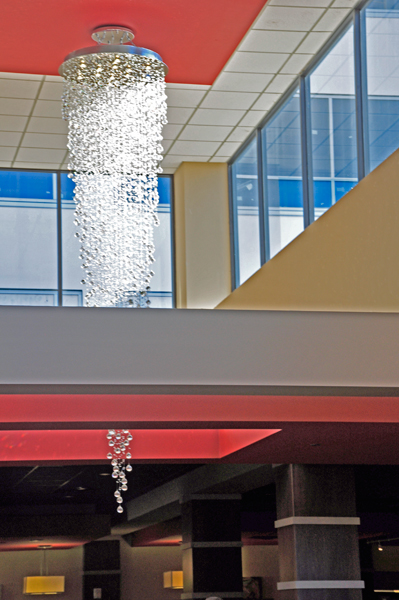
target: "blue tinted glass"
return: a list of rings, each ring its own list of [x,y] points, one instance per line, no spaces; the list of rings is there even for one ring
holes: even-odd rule
[[[73,200],[73,194],[75,185],[71,178],[69,178],[67,173],[61,173],[61,199],[64,200]]]
[[[325,210],[331,207],[332,203],[331,186],[330,181],[319,181],[315,180],[314,183],[314,199],[315,209],[323,209]]]
[[[331,173],[330,142],[329,139],[330,132],[329,125],[329,98],[319,98],[312,96],[311,101],[312,150],[313,164],[313,175],[316,177],[329,177]]]
[[[258,179],[257,141],[255,137],[232,165],[233,203],[236,247],[235,247],[237,278],[237,285],[241,285],[249,277],[260,268],[260,234],[259,211]]]
[[[4,198],[14,198],[51,199],[56,197],[56,193],[54,193],[53,178],[53,174],[44,172],[29,172],[7,171],[0,171],[0,196]]]
[[[334,173],[336,177],[346,177],[357,178],[357,157],[356,134],[356,125],[355,102],[354,98],[332,98],[333,120],[333,134],[334,156]]]
[[[159,202],[161,204],[170,204],[171,200],[171,177],[166,176],[162,177],[158,177],[158,182]]]
[[[348,192],[356,185],[356,182],[346,181],[340,181],[336,180],[335,183],[335,200],[337,201]]]
[[[265,161],[264,166],[267,177],[267,203],[268,211],[269,253],[271,258],[303,231],[304,226],[302,178],[299,90],[298,89],[283,106],[273,119],[265,127],[263,131],[263,137]]]
[[[269,207],[280,207],[303,208],[303,193],[302,180],[275,179],[271,179],[268,181],[269,201]]]
[[[370,169],[374,169],[377,166],[399,147],[399,82],[397,74],[399,67],[399,0],[374,0],[367,5],[365,12],[366,18],[367,77],[368,107],[369,141]]]

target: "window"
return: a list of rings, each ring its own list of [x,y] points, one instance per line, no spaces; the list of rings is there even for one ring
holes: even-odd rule
[[[302,181],[301,143],[300,122],[299,89],[292,96],[263,130],[263,153],[264,161],[263,168],[266,180],[266,189],[265,200],[267,221],[266,225],[269,255],[271,258],[296,237],[304,228],[304,219]]]
[[[399,0],[374,0],[367,5],[365,10],[367,61],[367,90],[368,132],[370,171],[377,166],[399,147]]]
[[[261,266],[260,249],[260,227],[259,204],[257,140],[255,137],[245,148],[234,164],[232,171],[232,194],[235,237],[237,256],[235,263],[237,285],[241,285],[246,280]]]
[[[81,283],[83,272],[79,258],[80,244],[75,235],[74,214],[75,204],[73,198],[74,184],[66,173],[49,173],[36,171],[12,171],[0,170],[0,274],[0,305],[7,305],[84,306],[84,287]],[[156,250],[153,281],[150,294],[152,308],[169,308],[173,307],[172,285],[171,203],[172,199],[172,181],[170,176],[159,177],[160,201],[158,211],[160,225],[154,232]]]
[[[339,40],[310,75],[311,139],[314,206],[314,219],[319,217],[357,183],[356,110],[355,97],[353,25]]]

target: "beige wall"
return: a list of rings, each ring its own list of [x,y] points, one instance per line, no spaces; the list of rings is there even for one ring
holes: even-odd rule
[[[219,163],[182,163],[174,177],[175,245],[176,267],[176,304],[178,308],[213,308],[231,292],[229,214],[227,164]]]
[[[235,291],[219,304],[218,309],[250,309],[399,312],[399,149],[361,182],[357,186]]]
[[[277,583],[279,579],[278,546],[267,545],[269,546],[244,546],[242,549],[242,557],[243,577],[262,577],[262,586],[263,598],[269,599],[274,598],[278,598],[277,591]]]
[[[23,595],[23,578],[26,576],[34,576],[40,574],[40,566],[42,551],[24,551],[0,552],[0,584],[2,584],[2,600],[26,600],[26,596]],[[68,550],[50,550],[47,554],[48,571],[49,575],[65,575],[65,592],[62,596],[62,600],[82,600],[82,594],[83,546]]]
[[[181,590],[172,590],[163,588],[163,572],[174,570],[182,570],[182,559],[180,547],[141,547],[131,548],[122,538],[121,545],[121,563],[122,577],[121,600],[180,600]]]

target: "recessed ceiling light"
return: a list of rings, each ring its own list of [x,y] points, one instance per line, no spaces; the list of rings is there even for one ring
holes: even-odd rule
[[[80,486],[76,488],[77,490],[82,491],[86,490],[87,488]]]
[[[103,472],[98,475],[102,476],[110,476],[110,473],[108,472]]]

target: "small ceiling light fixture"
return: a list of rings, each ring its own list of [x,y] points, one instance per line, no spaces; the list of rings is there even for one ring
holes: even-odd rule
[[[162,170],[159,165],[162,158],[162,128],[166,121],[165,77],[167,69],[160,56],[153,51],[131,45],[134,35],[129,28],[118,26],[105,26],[95,29],[91,37],[100,45],[81,49],[69,54],[60,68],[60,74],[64,77],[63,116],[68,122],[69,175],[75,183],[74,197],[76,202],[75,223],[81,246],[80,256],[85,274],[82,283],[86,285],[85,301],[87,306],[149,307],[148,295],[154,259],[153,227],[159,223],[156,211],[158,203],[157,176]]]
[[[122,491],[128,491],[128,484],[126,474],[126,472],[132,472],[132,466],[130,465],[131,453],[129,449],[130,441],[134,438],[127,429],[122,430],[114,429],[110,429],[107,434],[108,444],[111,450],[106,457],[111,460],[111,464],[113,467],[112,477],[116,480],[116,489],[114,495],[118,504],[117,510],[118,514],[123,512],[122,502],[123,504]]]
[[[379,551],[383,551],[383,547],[382,547],[381,543],[378,543],[378,549]]]

